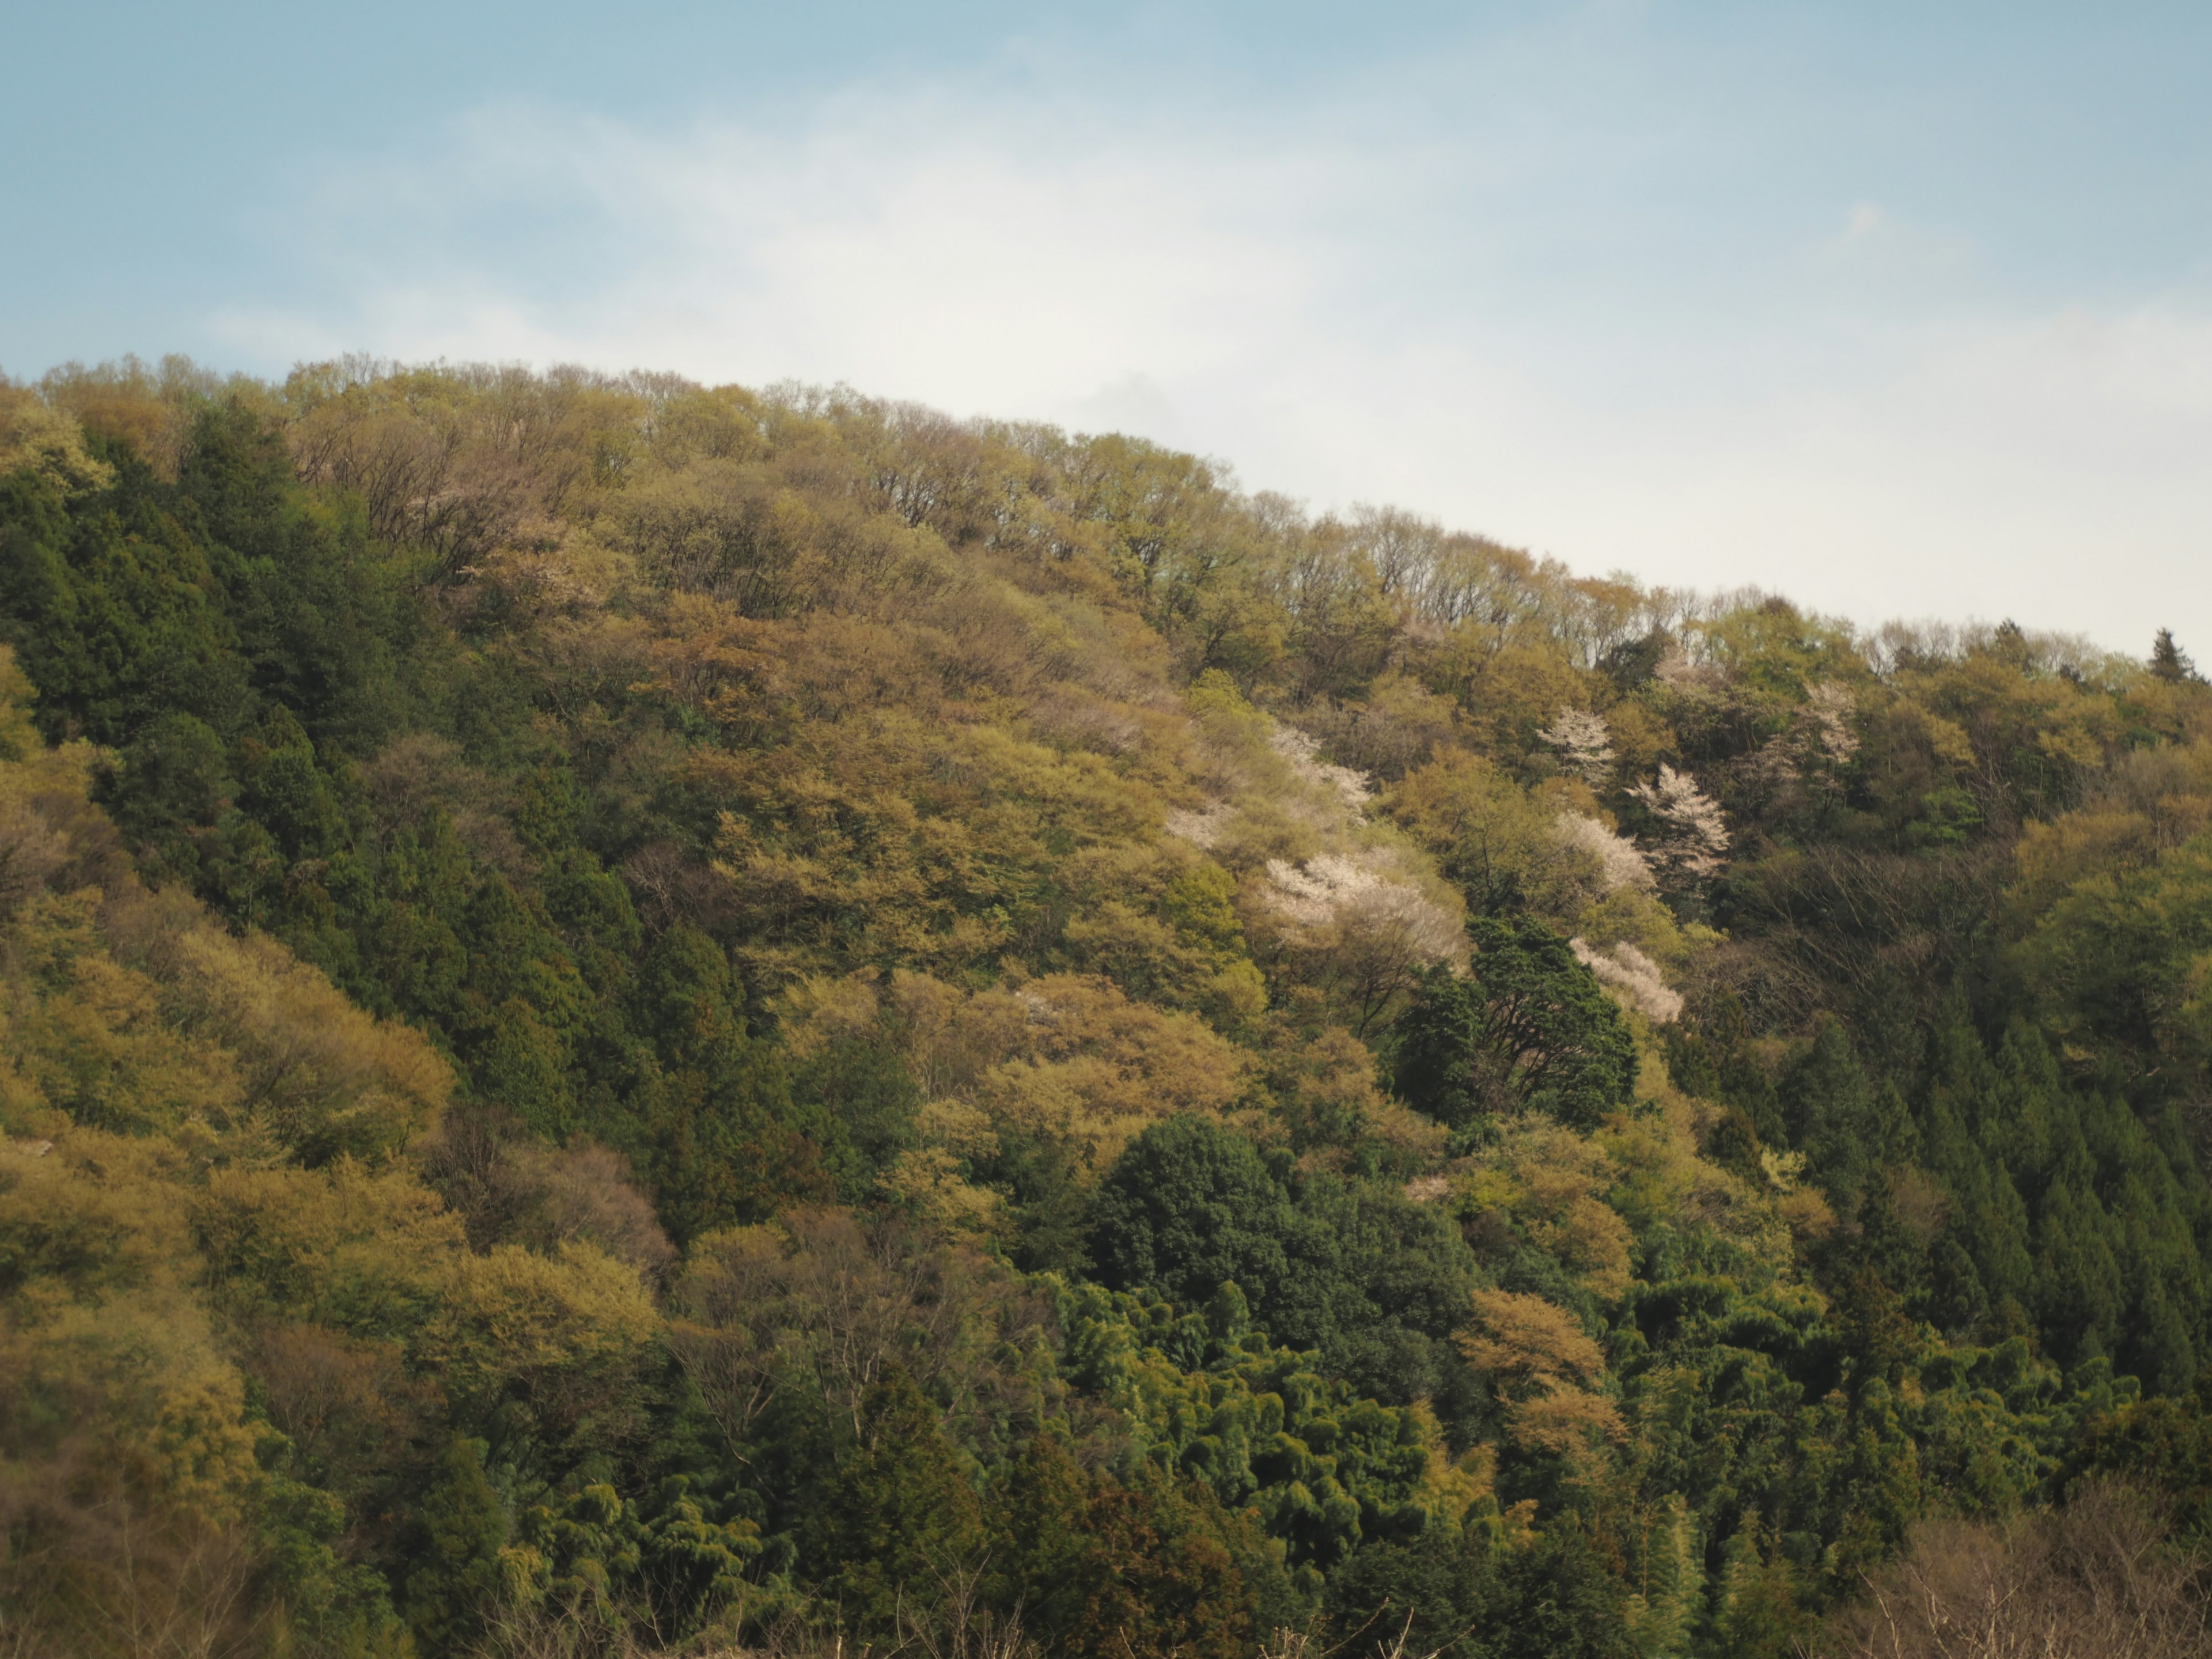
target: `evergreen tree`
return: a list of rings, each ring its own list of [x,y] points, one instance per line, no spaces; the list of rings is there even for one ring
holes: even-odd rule
[[[1592,1536],[1577,1516],[1562,1516],[1525,1550],[1511,1553],[1501,1565],[1499,1594],[1490,1632],[1490,1650],[1500,1659],[1630,1659],[1624,1609],[1626,1586],[1606,1565],[1606,1544]]]
[[[1235,1288],[1275,1341],[1317,1352],[1324,1373],[1352,1382],[1362,1393],[1395,1402],[1450,1398],[1463,1381],[1449,1339],[1465,1322],[1468,1297],[1479,1278],[1472,1254],[1445,1213],[1410,1201],[1395,1187],[1321,1172],[1279,1172],[1243,1137],[1210,1119],[1189,1114],[1157,1125],[1132,1144],[1101,1184],[1092,1203],[1090,1253],[1101,1281],[1118,1288],[1153,1287],[1184,1308],[1204,1307],[1225,1286]]]
[[[1291,1270],[1290,1244],[1297,1223],[1287,1186],[1249,1139],[1211,1119],[1189,1113],[1155,1125],[1133,1142],[1102,1182],[1092,1203],[1089,1253],[1102,1282],[1116,1288],[1153,1285],[1182,1305],[1202,1305],[1222,1283],[1234,1280],[1258,1308],[1268,1307],[1286,1292]]]
[[[1904,1160],[1909,1146],[1909,1117],[1892,1088],[1866,1077],[1842,1023],[1831,1017],[1821,1018],[1810,1047],[1786,1073],[1778,1090],[1790,1145],[1805,1154],[1810,1171],[1841,1209],[1855,1209],[1881,1166]]]
[[[1246,1529],[1200,1489],[1187,1492],[1154,1476],[1127,1486],[1106,1471],[1086,1472],[1075,1463],[1060,1437],[1049,1431],[1035,1438],[1017,1460],[1006,1486],[999,1542],[994,1552],[993,1600],[1029,1635],[1054,1651],[1094,1659],[1130,1653],[1148,1659],[1187,1654],[1224,1658],[1246,1650],[1257,1623],[1259,1600],[1230,1545],[1237,1541],[1261,1571],[1280,1579],[1279,1562],[1260,1539],[1238,1537]]]
[[[1426,971],[1401,1024],[1395,1077],[1407,1100],[1450,1126],[1463,1127],[1507,1103],[1523,1103],[1582,1128],[1593,1127],[1607,1110],[1627,1103],[1636,1078],[1634,1046],[1621,1013],[1562,938],[1533,917],[1476,917],[1468,924],[1477,951],[1469,974],[1463,980],[1438,967]]]
[[[1324,1602],[1325,1624],[1335,1650],[1358,1659],[1402,1651],[1438,1655],[1440,1659],[1487,1659],[1500,1596],[1495,1548],[1488,1528],[1478,1523],[1461,1528],[1433,1528],[1413,1540],[1379,1540],[1365,1545],[1328,1577]]]
[[[629,1097],[611,1121],[594,1126],[647,1174],[671,1234],[684,1240],[714,1227],[764,1219],[786,1203],[833,1195],[832,1177],[823,1164],[818,1125],[793,1106],[780,1053],[747,1032],[738,1000],[738,988],[721,947],[695,928],[680,924],[664,932],[647,951],[630,990],[632,1029],[650,1041],[652,1049],[627,1057],[624,1092]]]
[[[2154,677],[2172,684],[2199,683],[2200,678],[2190,656],[2179,647],[2170,629],[2160,628],[2156,632],[2149,660],[2149,671]]]
[[[459,1435],[451,1438],[415,1519],[418,1540],[406,1587],[406,1615],[416,1640],[428,1659],[441,1659],[466,1652],[496,1611],[501,1586],[498,1553],[506,1539],[506,1515],[487,1477],[476,1443]]]
[[[1499,1109],[1508,1099],[1492,1064],[1480,983],[1440,965],[1426,969],[1395,1026],[1396,1055],[1393,1082],[1397,1093],[1410,1104],[1449,1128],[1463,1129]]]
[[[865,1203],[872,1194],[876,1179],[915,1142],[921,1095],[903,1060],[887,1042],[841,1034],[793,1071],[792,1097],[822,1127],[826,1142],[825,1161],[835,1174],[841,1198],[850,1203]]]
[[[986,1540],[981,1505],[967,1466],[941,1428],[938,1412],[903,1368],[895,1366],[864,1396],[852,1443],[838,1461],[835,1480],[811,1499],[804,1559],[842,1618],[859,1633],[894,1634],[901,1613],[925,1618],[982,1566]]]
[[[474,1068],[477,1087],[483,1097],[504,1106],[539,1136],[554,1142],[564,1141],[578,1126],[578,1109],[572,1085],[568,1050],[557,1034],[520,997],[509,997],[493,1015],[491,1034]]]

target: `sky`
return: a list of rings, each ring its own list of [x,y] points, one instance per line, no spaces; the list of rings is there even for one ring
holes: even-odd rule
[[[671,370],[705,381],[838,383],[952,411],[1133,432],[1223,459],[1243,483],[1328,508],[1391,502],[1597,573],[1707,589],[1754,583],[1854,621],[2009,618],[2140,653],[2161,625],[2212,659],[2212,7],[1859,3],[1168,4],[509,3],[0,3],[0,371],[26,380],[61,362],[171,353],[264,375],[337,353]]]

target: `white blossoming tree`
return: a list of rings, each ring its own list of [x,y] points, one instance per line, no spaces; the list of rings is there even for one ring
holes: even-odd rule
[[[1464,958],[1465,943],[1459,920],[1413,885],[1389,878],[1361,859],[1331,854],[1317,856],[1301,866],[1275,859],[1266,865],[1273,908],[1284,928],[1284,942],[1314,953],[1342,1005],[1355,1034],[1364,1036],[1384,1009],[1428,964]]]
[[[1655,1025],[1668,1024],[1680,1017],[1685,1003],[1682,995],[1668,986],[1658,965],[1634,945],[1622,940],[1602,951],[1591,946],[1581,938],[1569,940],[1573,955],[1603,984],[1620,992]]]
[[[1691,775],[1662,763],[1656,781],[1637,785],[1628,793],[1650,813],[1658,832],[1647,854],[1662,885],[1678,890],[1694,890],[1717,874],[1725,863],[1730,838],[1720,805],[1703,792]]]
[[[1648,860],[1631,837],[1621,836],[1597,820],[1577,812],[1563,811],[1555,819],[1559,843],[1589,854],[1595,861],[1601,896],[1627,887],[1648,891],[1656,885]]]
[[[1595,791],[1602,792],[1609,784],[1616,756],[1610,744],[1610,730],[1603,716],[1595,712],[1568,708],[1560,711],[1550,726],[1539,730],[1538,738],[1556,751],[1564,768]]]

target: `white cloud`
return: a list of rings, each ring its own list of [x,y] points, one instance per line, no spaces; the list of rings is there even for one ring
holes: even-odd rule
[[[1111,392],[1115,405],[1166,406],[1166,382],[1211,377],[1310,313],[1314,262],[1280,238],[1313,172],[1296,155],[1192,155],[1058,130],[1048,111],[996,118],[927,103],[897,106],[852,100],[793,134],[720,125],[657,137],[613,123],[509,109],[465,123],[452,154],[340,173],[319,191],[317,237],[350,305],[338,322],[392,352],[655,362],[703,375],[851,380],[872,391],[930,398],[969,412],[1037,414]],[[232,338],[264,356],[328,349],[331,321],[240,311],[225,319]],[[519,222],[520,246],[499,240],[508,221]]]
[[[1711,293],[1645,282],[1632,261],[1598,271],[1560,266],[1539,161],[1355,118],[1132,118],[1036,100],[884,95],[876,88],[796,118],[660,131],[538,109],[485,110],[458,126],[444,149],[335,167],[271,233],[316,250],[318,301],[227,312],[224,337],[264,362],[362,348],[394,355],[667,367],[705,379],[836,380],[969,412],[1123,426],[1231,459],[1245,482],[1328,503],[1389,499],[1600,568],[1702,586],[1756,580],[1868,620],[1901,611],[2015,617],[2137,649],[2160,623],[2212,640],[2212,315],[2185,297],[2056,312],[2008,301],[1962,239],[1867,202],[1839,203],[1809,258],[1778,246],[1772,272],[1715,270]],[[1585,216],[1634,205],[1580,201]]]

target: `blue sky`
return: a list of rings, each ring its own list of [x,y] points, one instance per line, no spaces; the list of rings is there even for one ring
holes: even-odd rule
[[[665,368],[706,379],[833,380],[953,410],[1132,429],[1224,458],[1247,483],[1332,505],[1389,500],[1595,570],[1702,587],[1756,581],[1849,616],[2010,617],[2136,650],[2163,624],[2212,659],[2212,8],[1863,5],[29,5],[2,0],[0,369],[27,377],[60,360],[172,351],[264,374],[335,351]]]

